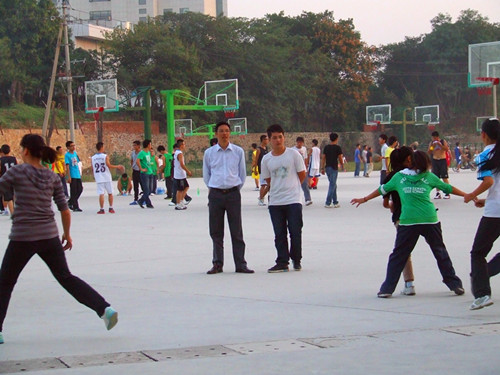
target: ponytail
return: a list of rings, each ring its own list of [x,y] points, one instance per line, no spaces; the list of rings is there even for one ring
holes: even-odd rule
[[[494,147],[490,152],[487,160],[479,164],[479,170],[484,171],[488,170],[494,173],[500,172],[500,121],[496,118],[491,118],[484,121],[482,125],[482,131],[492,140],[496,143]]]
[[[33,157],[41,159],[41,161],[48,163],[54,163],[56,159],[57,152],[53,149],[45,145],[45,141],[40,135],[34,134],[25,134],[20,142],[20,146],[28,150]]]

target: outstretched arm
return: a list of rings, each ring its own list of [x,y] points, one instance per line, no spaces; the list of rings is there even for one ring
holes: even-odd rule
[[[494,181],[492,177],[488,176],[487,176],[485,177],[484,177],[480,185],[472,192],[468,194],[463,195],[464,197],[464,202],[467,203],[471,201],[472,200],[476,200],[478,195],[479,195],[486,191],[493,185]]]
[[[354,205],[356,204],[356,207],[360,207],[358,206],[376,197],[380,196],[380,193],[377,188],[376,190],[369,194],[369,195],[362,198],[355,198],[351,200],[351,204]]]

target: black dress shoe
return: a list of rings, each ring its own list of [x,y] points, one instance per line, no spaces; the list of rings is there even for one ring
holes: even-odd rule
[[[242,268],[240,268],[235,271],[237,273],[243,273],[250,274],[255,272],[255,271],[250,269],[246,267]]]
[[[208,271],[207,270],[207,274],[214,274],[221,273],[223,272],[223,268],[222,265],[218,264],[214,264],[212,268]]]

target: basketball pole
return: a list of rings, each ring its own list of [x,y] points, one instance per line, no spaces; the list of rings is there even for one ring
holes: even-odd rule
[[[66,11],[67,5],[68,7],[67,1],[64,0],[62,5],[63,13],[64,39],[65,37],[65,56],[66,68],[67,90],[68,111],[68,115],[70,134],[70,140],[75,143],[74,124],[73,99],[72,96],[72,88],[71,65],[69,48],[68,25],[68,19]]]
[[[497,115],[497,85],[494,84],[493,87],[493,117],[498,118]]]

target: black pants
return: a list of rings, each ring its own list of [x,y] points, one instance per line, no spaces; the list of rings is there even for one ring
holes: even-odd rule
[[[247,264],[244,257],[245,253],[245,243],[243,239],[241,212],[241,195],[238,189],[225,193],[219,191],[215,189],[210,189],[208,197],[209,203],[209,230],[213,243],[213,264],[224,265],[224,217],[227,212],[227,216],[232,242],[234,263],[237,269],[245,268]]]
[[[138,201],[139,194],[140,178],[140,171],[136,170],[134,170],[132,171],[132,175],[134,194],[134,201]]]
[[[430,247],[437,262],[438,267],[443,278],[443,282],[447,285],[450,290],[454,290],[455,288],[462,287],[462,282],[456,275],[450,258],[443,241],[440,222],[435,224],[423,224],[407,226],[399,225],[394,248],[389,258],[387,270],[386,278],[380,289],[380,293],[387,293],[392,294],[396,287],[404,267],[420,236],[423,236]]]
[[[491,290],[489,277],[500,273],[500,257],[498,253],[488,264],[486,261],[486,257],[490,252],[495,241],[500,235],[500,218],[496,218],[482,217],[479,224],[473,244],[471,252],[471,271],[472,291],[475,299],[487,295],[491,295]]]
[[[71,274],[68,268],[64,252],[62,248],[60,239],[56,237],[51,239],[28,242],[22,241],[10,241],[5,253],[0,270],[0,333],[3,329],[3,321],[4,321],[13,289],[21,272],[33,255],[38,254],[47,265],[55,278],[76,300],[95,311],[99,317],[103,315],[106,307],[111,306],[95,290],[82,280]]]
[[[79,208],[79,205],[78,200],[82,193],[83,189],[83,187],[81,179],[73,178],[71,178],[70,187],[70,198],[68,202],[69,206],[73,209]]]
[[[172,176],[168,176],[170,177],[165,177],[166,194],[167,198],[172,198],[173,183],[173,179]]]

